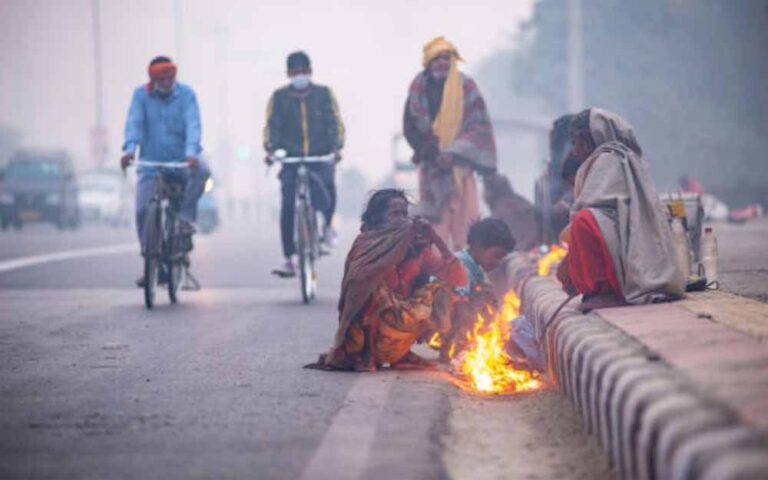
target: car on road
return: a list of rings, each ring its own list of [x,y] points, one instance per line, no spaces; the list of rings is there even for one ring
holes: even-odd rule
[[[211,176],[207,181],[205,185],[204,193],[198,201],[198,210],[196,223],[201,233],[206,234],[212,233],[218,226],[220,221],[218,207],[213,191],[214,185],[214,180]]]
[[[65,151],[49,151],[21,150],[14,154],[0,176],[0,224],[5,231],[10,226],[20,230],[25,222],[51,222],[61,229],[78,227],[80,222],[78,203],[78,187],[73,162]]]
[[[131,184],[119,170],[101,169],[82,173],[79,178],[79,209],[82,220],[87,221],[104,223],[114,226],[130,226],[133,207],[132,202],[132,189]]]

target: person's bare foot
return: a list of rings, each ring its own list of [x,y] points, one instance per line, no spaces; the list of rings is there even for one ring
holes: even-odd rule
[[[375,372],[377,369],[376,365],[372,358],[366,359],[361,359],[354,361],[353,368],[355,372]]]
[[[436,369],[438,368],[438,364],[432,361],[427,360],[414,353],[409,351],[408,353],[397,362],[393,363],[391,366],[392,369],[405,370],[423,370]]]

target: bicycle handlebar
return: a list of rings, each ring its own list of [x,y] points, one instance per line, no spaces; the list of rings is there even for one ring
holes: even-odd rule
[[[329,162],[335,160],[336,154],[332,153],[327,155],[315,156],[287,157],[283,157],[269,156],[274,162],[286,164],[305,163],[318,163]]]
[[[131,162],[137,166],[141,166],[156,167],[165,168],[180,169],[189,168],[189,164],[185,161],[179,162],[180,161],[168,162],[164,162],[141,160]]]

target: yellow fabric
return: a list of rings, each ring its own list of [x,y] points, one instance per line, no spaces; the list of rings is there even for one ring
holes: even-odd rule
[[[422,65],[426,68],[431,60],[440,54],[446,52],[451,52],[458,60],[462,60],[456,47],[449,41],[442,36],[438,36],[423,46],[423,54]]]
[[[463,118],[463,82],[458,69],[458,61],[462,60],[456,47],[444,37],[440,36],[432,40],[425,45],[423,51],[423,65],[426,69],[432,59],[443,53],[451,52],[451,61],[443,92],[440,109],[432,125],[432,129],[439,142],[440,149],[443,150],[451,144],[460,130]],[[454,185],[457,193],[461,194],[463,182],[463,175],[459,168],[453,167]]]
[[[460,130],[463,118],[463,108],[464,104],[463,87],[463,82],[457,66],[458,60],[457,55],[452,55],[450,67],[445,83],[440,109],[432,125],[433,132],[438,139],[441,151],[448,147],[453,141]],[[462,173],[458,167],[454,167],[453,171],[454,183],[457,194],[461,194],[463,179]]]
[[[454,140],[460,129],[463,117],[463,84],[462,79],[457,67],[457,59],[452,55],[450,68],[445,82],[440,109],[432,125],[433,132],[438,139],[441,150],[447,148]]]

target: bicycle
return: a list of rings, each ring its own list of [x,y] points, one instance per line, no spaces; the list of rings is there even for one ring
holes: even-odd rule
[[[271,157],[272,161],[284,164],[298,164],[296,183],[294,225],[294,239],[299,259],[299,272],[300,286],[303,303],[308,304],[315,298],[317,289],[317,274],[315,268],[315,262],[324,252],[320,248],[320,239],[317,218],[317,211],[312,203],[311,188],[313,182],[318,190],[327,200],[329,195],[322,182],[315,173],[307,168],[308,164],[314,163],[335,162],[336,154],[317,156],[287,157],[285,150],[277,150]]]
[[[147,208],[144,221],[142,252],[144,259],[144,297],[146,309],[154,308],[157,286],[166,284],[170,302],[175,304],[178,300],[178,292],[184,279],[193,285],[184,289],[199,289],[199,284],[188,271],[190,264],[189,253],[193,248],[191,235],[178,234],[179,222],[177,216],[182,199],[184,184],[179,178],[167,174],[171,171],[189,168],[186,163],[176,162],[158,162],[141,160],[134,163],[138,166],[158,167],[155,184],[155,190]]]

